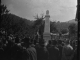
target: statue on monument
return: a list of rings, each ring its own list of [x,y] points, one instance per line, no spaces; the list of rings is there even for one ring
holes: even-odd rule
[[[49,10],[47,10],[46,13],[46,15],[49,15]]]

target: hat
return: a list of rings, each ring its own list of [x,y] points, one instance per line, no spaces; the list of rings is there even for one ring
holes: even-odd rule
[[[52,40],[52,44],[55,45],[57,44],[57,41],[56,40]]]
[[[44,39],[40,40],[39,43],[40,45],[44,45],[45,42]]]

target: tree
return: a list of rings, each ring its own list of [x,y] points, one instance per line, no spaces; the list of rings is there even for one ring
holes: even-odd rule
[[[6,5],[2,4],[0,4],[1,10],[1,15],[6,14],[8,14],[10,10],[7,9]]]
[[[43,20],[42,18],[40,19],[40,18],[38,19],[35,21],[34,22],[33,28],[34,26],[35,28],[41,25]]]
[[[70,37],[75,37],[77,35],[76,33],[77,33],[76,30],[78,30],[76,29],[77,26],[76,26],[76,24],[73,23],[73,24],[69,25],[68,29],[69,29],[69,35]],[[75,34],[76,34],[76,35]]]
[[[43,36],[44,28],[44,22],[43,20],[43,24],[40,25],[39,29],[39,33],[42,37]]]
[[[42,14],[40,18],[38,15],[38,13],[35,17],[36,21],[35,19],[33,27],[37,33],[37,30],[38,32],[40,27],[43,23],[44,15]]]
[[[41,17],[38,16],[38,14],[35,16],[33,17],[38,20],[39,19],[44,19],[44,14],[41,14]]]
[[[57,28],[55,24],[55,22],[50,22],[50,32],[55,33],[53,32],[58,32]]]
[[[68,30],[66,29],[62,29],[61,32],[61,34],[64,34],[68,32]]]
[[[0,25],[1,26],[1,23],[3,19],[2,15],[4,14],[8,14],[10,10],[7,9],[6,5],[2,4],[0,4],[1,10],[0,14],[1,13]],[[0,28],[1,28],[2,27],[0,27]]]
[[[0,31],[2,31],[4,29],[5,32],[7,33],[5,29],[6,28],[3,28],[1,24],[2,24],[3,19],[3,15],[6,14],[8,14],[10,10],[7,9],[6,5],[2,4],[1,5],[2,1],[0,4],[1,11],[0,14],[1,18],[0,21]],[[5,17],[4,16],[4,18],[5,18]]]

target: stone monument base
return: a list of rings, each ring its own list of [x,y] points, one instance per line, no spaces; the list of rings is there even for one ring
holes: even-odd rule
[[[43,36],[43,38],[46,44],[48,44],[48,41],[51,40],[51,36],[50,33],[44,33]]]

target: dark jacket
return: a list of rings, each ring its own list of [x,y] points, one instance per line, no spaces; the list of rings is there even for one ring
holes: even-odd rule
[[[49,55],[48,51],[46,47],[45,48],[40,46],[38,47],[36,47],[37,53],[37,60],[49,60]]]
[[[29,55],[29,60],[37,60],[37,56],[36,49],[34,47],[30,47],[26,49],[28,50],[27,51]]]
[[[49,55],[49,60],[58,60],[59,56],[59,50],[54,46],[50,46],[52,47],[48,47]]]

